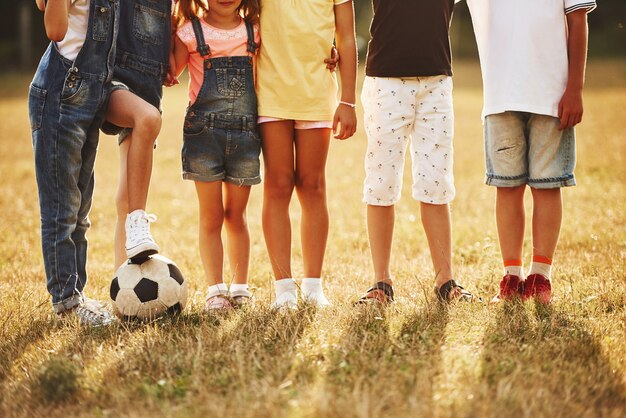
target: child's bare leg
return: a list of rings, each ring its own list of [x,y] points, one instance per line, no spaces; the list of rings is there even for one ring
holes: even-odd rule
[[[552,259],[556,248],[560,232],[562,217],[562,207],[561,192],[560,188],[550,189],[539,189],[531,188],[533,199],[533,213],[532,224],[533,246],[533,255],[543,256]]]
[[[444,204],[438,205],[421,202],[420,206],[422,222],[427,238],[434,269],[436,286],[439,287],[453,278],[452,271],[451,230],[451,224],[449,208],[449,204]]]
[[[123,90],[117,90],[112,93],[107,112],[107,120],[118,126],[133,129],[132,138],[127,138],[129,145],[127,160],[127,165],[131,169],[127,170],[128,194],[128,211],[132,212],[137,209],[145,209],[146,204],[152,168],[153,152],[154,143],[160,131],[161,125],[161,116],[159,111],[153,106],[129,91]]]
[[[224,218],[224,210],[222,200],[222,181],[216,181],[214,182],[195,182],[196,189],[199,203],[199,240],[200,254],[208,283],[212,285],[223,283],[223,248],[221,236],[221,231]]]
[[[325,169],[330,140],[330,129],[305,129],[296,131],[295,137],[296,157],[296,190],[302,208],[301,239],[304,267],[304,277],[320,279],[327,241],[329,225],[328,209],[326,200]]]
[[[293,140],[294,132],[293,121],[274,121],[260,124],[264,165],[265,169],[263,204],[263,229],[268,252],[274,275],[277,280],[292,277],[291,264],[291,228],[289,212],[289,205],[295,184]]]
[[[496,198],[496,217],[498,234],[500,247],[503,260],[522,260],[525,221],[524,194],[526,186],[522,185],[515,187],[498,187]]]
[[[127,158],[130,141],[132,133],[119,145],[120,157],[120,161],[118,187],[116,198],[117,218],[114,241],[115,263],[115,269],[122,265],[126,259],[125,240],[126,242],[125,225],[126,219],[128,212],[128,199],[127,176]]]
[[[224,222],[227,233],[227,245],[228,255],[233,275],[233,283],[240,284],[247,284],[250,252],[250,237],[246,217],[246,208],[251,190],[251,186],[239,186],[225,182],[224,185],[225,198],[224,207]]]
[[[383,281],[391,285],[392,283],[390,268],[390,261],[394,227],[395,217],[395,206],[379,206],[367,205],[367,227],[371,253],[375,276],[375,282]],[[372,292],[382,292],[379,289]]]

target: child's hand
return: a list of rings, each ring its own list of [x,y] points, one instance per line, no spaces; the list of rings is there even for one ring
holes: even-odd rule
[[[169,69],[167,74],[166,79],[163,84],[167,87],[171,87],[175,85],[179,84],[179,81],[176,74],[176,64],[175,59],[173,51],[170,55]]]
[[[333,126],[334,138],[342,140],[349,138],[354,135],[357,127],[357,120],[355,108],[344,104],[340,104],[337,109],[333,121]],[[340,128],[338,132],[338,127]]]
[[[560,121],[559,130],[562,130],[573,127],[577,124],[581,122],[583,114],[583,106],[582,91],[566,88],[566,89],[559,104],[558,113]]]
[[[338,50],[337,50],[335,46],[332,46],[331,49],[330,58],[326,58],[323,63],[326,63],[326,68],[333,72],[336,70],[336,67],[340,59]]]

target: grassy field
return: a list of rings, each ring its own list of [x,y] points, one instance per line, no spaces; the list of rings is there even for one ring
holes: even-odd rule
[[[398,303],[386,310],[357,310],[350,304],[372,281],[364,208],[360,202],[365,138],[362,128],[350,141],[333,144],[327,172],[331,226],[325,269],[326,289],[335,306],[319,313],[305,307],[288,316],[269,311],[272,292],[271,275],[262,236],[260,215],[261,187],[255,187],[248,213],[252,239],[251,278],[259,305],[226,318],[209,317],[202,310],[205,283],[197,248],[197,205],[192,183],[181,181],[180,153],[182,120],[186,102],[186,88],[182,86],[166,91],[164,127],[159,142],[148,209],[160,217],[152,230],[164,254],[177,262],[190,283],[190,305],[181,317],[162,319],[149,324],[119,324],[109,328],[92,330],[55,322],[46,292],[39,238],[39,215],[26,103],[27,77],[11,75],[0,91],[0,176],[3,180],[0,205],[0,416],[48,417],[87,416],[378,417],[421,416],[448,417],[621,417],[626,415],[626,204],[626,63],[590,63],[585,118],[578,131],[578,186],[564,192],[566,213],[554,273],[554,301],[548,310],[530,305],[488,307],[481,304],[459,304],[444,310],[433,301],[431,265],[416,203],[410,199],[410,169],[405,180],[404,198],[398,206],[393,261]],[[459,281],[487,299],[496,293],[501,269],[493,210],[494,190],[482,184],[483,168],[480,79],[476,63],[456,64],[455,104],[456,108],[455,171],[458,194],[453,206],[455,269]],[[97,169],[97,189],[91,219],[88,295],[106,300],[113,271],[113,236],[118,157],[115,138],[102,136]],[[298,243],[299,206],[293,203],[294,237]],[[294,247],[295,275],[301,272],[299,245]]]

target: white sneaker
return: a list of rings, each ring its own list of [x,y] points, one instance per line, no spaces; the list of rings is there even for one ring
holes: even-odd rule
[[[87,298],[84,298],[80,304],[71,309],[58,314],[59,317],[64,318],[69,318],[73,316],[78,319],[81,326],[100,327],[109,325],[116,321],[116,319],[99,301]]]
[[[150,232],[150,223],[155,222],[157,218],[152,214],[147,214],[144,210],[138,209],[127,215],[125,227],[126,235],[126,254],[129,259],[151,255],[159,252],[159,248],[153,239]]]
[[[272,309],[284,310],[288,310],[297,309],[298,302],[298,298],[297,291],[289,290],[291,291],[285,291],[278,295],[274,301],[271,306]]]

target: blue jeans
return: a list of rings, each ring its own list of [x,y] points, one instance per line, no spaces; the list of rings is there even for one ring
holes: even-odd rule
[[[92,0],[89,27],[84,45],[74,63],[63,57],[52,42],[43,56],[29,90],[29,112],[32,134],[41,217],[42,249],[48,290],[51,295],[54,308],[57,313],[72,308],[81,302],[83,289],[87,280],[86,266],[88,245],[86,235],[90,225],[89,217],[94,187],[94,169],[99,133],[107,99],[107,85],[112,75],[113,62],[115,55],[115,37],[117,29],[116,4],[105,0]]]

